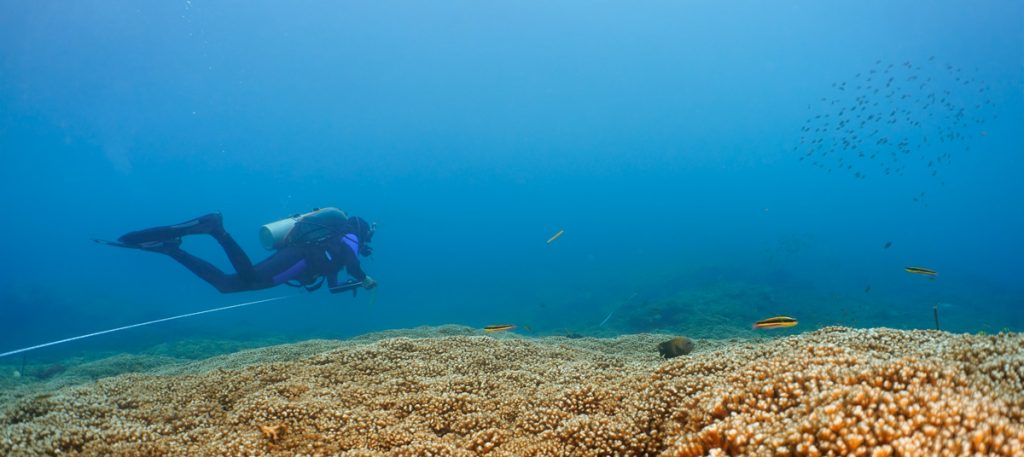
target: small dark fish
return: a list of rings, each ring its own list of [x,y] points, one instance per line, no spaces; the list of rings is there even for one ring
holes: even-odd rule
[[[688,354],[693,351],[695,345],[693,341],[686,337],[676,337],[672,339],[658,344],[658,350],[662,357],[667,359]]]
[[[869,293],[871,289],[871,286],[869,285],[867,285],[864,290],[865,293]]]
[[[892,242],[890,241],[888,241],[884,244],[883,249],[887,249],[891,247],[892,246]]]

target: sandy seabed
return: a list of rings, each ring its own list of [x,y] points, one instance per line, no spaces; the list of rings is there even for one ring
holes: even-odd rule
[[[1024,334],[956,335],[941,332],[831,327],[791,337],[755,340],[697,340],[696,352],[669,360],[660,359],[656,347],[666,335],[631,335],[610,339],[465,335],[439,336],[439,332],[393,333],[345,341],[313,341],[246,351],[144,374],[125,374],[49,391],[9,395],[0,404],[0,455],[179,456],[331,455],[454,456],[746,455],[825,456],[1024,455]]]

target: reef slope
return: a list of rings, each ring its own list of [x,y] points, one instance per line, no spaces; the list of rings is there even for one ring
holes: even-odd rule
[[[192,456],[389,455],[513,456],[550,455],[807,455],[1024,455],[1024,336],[1015,333],[987,336],[949,334],[931,331],[827,328],[811,333],[771,340],[729,342],[698,339],[695,353],[665,361],[656,354],[662,335],[631,335],[614,339],[496,338],[483,336],[405,337],[325,343],[324,351],[296,358],[283,346],[245,352],[243,364],[224,356],[175,373],[122,375],[0,405],[0,455],[188,455]]]

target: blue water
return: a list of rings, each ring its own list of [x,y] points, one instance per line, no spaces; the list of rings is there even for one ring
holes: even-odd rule
[[[692,331],[706,313],[724,325],[747,330],[753,320],[784,313],[801,319],[796,332],[827,325],[934,328],[932,309],[938,304],[946,331],[1024,330],[1024,210],[1024,161],[1024,6],[1019,2],[724,2],[153,2],[109,1],[0,3],[0,190],[4,196],[0,276],[0,351],[177,314],[283,295],[281,301],[147,327],[38,351],[32,357],[133,350],[181,339],[301,340],[423,325],[516,323],[538,334]],[[223,295],[163,255],[100,246],[89,241],[221,210],[227,228],[255,260],[267,254],[257,240],[259,225],[325,205],[378,222],[374,256],[363,267],[381,283],[376,295],[302,294],[291,288]],[[804,132],[860,97],[876,112],[901,109],[898,123],[848,127],[884,155],[903,137],[913,142],[901,156],[902,175],[884,175],[878,162],[843,150],[823,159],[832,172],[799,158],[816,137],[834,143],[851,134]],[[648,306],[702,293],[710,297],[686,309],[688,329],[644,315]],[[891,64],[900,72],[896,100],[854,86]],[[213,240],[191,236],[182,247],[229,268]],[[934,281],[902,271],[911,264],[939,271]],[[925,109],[921,100],[934,93],[949,100]],[[942,132],[959,135],[948,143],[935,144]],[[838,155],[858,168],[839,170]],[[549,245],[544,242],[562,228],[566,234]],[[948,116],[963,108],[963,123]],[[878,147],[879,134],[894,141]]]

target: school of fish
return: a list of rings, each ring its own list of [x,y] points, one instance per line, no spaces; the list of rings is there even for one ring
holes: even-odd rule
[[[958,153],[970,153],[977,140],[988,135],[983,126],[988,119],[998,118],[990,96],[991,88],[987,82],[975,76],[975,72],[944,62],[933,56],[921,61],[888,62],[878,59],[868,69],[855,73],[850,79],[831,83],[831,91],[816,104],[807,106],[810,116],[800,128],[799,142],[791,148],[800,160],[827,173],[844,173],[860,180],[876,177],[931,176],[943,185],[941,169],[950,165]],[[912,198],[917,203],[924,199],[927,191],[921,190]]]

